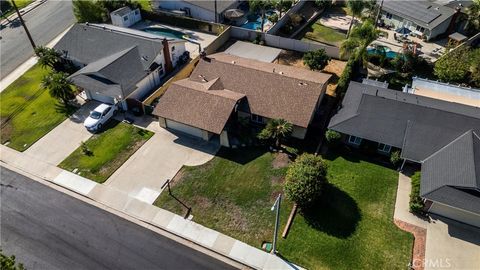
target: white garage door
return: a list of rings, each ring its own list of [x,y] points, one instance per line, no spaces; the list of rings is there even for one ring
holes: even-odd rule
[[[452,219],[468,224],[480,227],[480,215],[477,215],[473,213],[468,212],[445,205],[434,202],[431,206],[429,210],[429,212],[443,216]]]
[[[89,98],[93,100],[99,101],[103,103],[112,104],[114,104],[114,100],[113,97],[103,95],[100,93],[97,94],[95,91],[88,91],[89,93]]]
[[[174,121],[167,119],[166,120],[166,124],[167,128],[170,128],[184,133],[198,137],[202,138],[202,130],[198,128],[197,128],[187,125]]]

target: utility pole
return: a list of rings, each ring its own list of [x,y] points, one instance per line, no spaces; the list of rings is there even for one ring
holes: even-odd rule
[[[385,0],[382,0],[376,16],[375,21],[374,27],[376,30],[378,22],[383,5],[384,1]]]
[[[21,22],[22,26],[23,26],[25,31],[32,46],[35,52],[36,46],[25,23],[22,17],[14,0],[11,0],[13,6],[17,14],[17,15]]]
[[[218,17],[217,12],[217,0],[214,0],[214,7],[215,19],[215,23],[218,23],[218,20],[217,15]]]
[[[273,243],[271,252],[274,254],[278,253],[277,252],[276,248],[278,231],[279,223],[280,210],[281,198],[281,194],[279,194],[274,204],[271,209],[271,211],[277,210],[276,211],[276,219],[274,233]]]

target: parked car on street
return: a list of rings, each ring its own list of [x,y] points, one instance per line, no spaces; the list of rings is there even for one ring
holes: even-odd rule
[[[94,132],[101,130],[101,129],[117,112],[117,110],[116,105],[104,104],[100,104],[100,105],[96,107],[84,121],[84,125],[89,131]]]

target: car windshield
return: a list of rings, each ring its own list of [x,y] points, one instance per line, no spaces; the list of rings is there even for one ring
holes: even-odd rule
[[[96,111],[92,111],[90,114],[90,117],[94,119],[99,119],[101,117],[101,113]]]

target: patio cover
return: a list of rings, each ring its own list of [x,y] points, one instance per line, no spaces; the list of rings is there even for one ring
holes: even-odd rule
[[[458,42],[461,42],[467,39],[467,37],[457,32],[454,33],[450,35],[449,34],[449,38]]]
[[[281,51],[281,49],[258,45],[247,42],[237,41],[224,52],[228,54],[259,61],[270,63],[274,61],[277,58]]]

